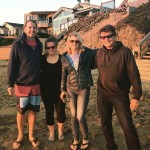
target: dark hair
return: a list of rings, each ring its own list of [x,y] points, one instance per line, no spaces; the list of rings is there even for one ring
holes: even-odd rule
[[[115,27],[109,24],[107,25],[106,25],[99,30],[99,34],[101,34],[103,32],[112,32],[113,35],[116,35]]]
[[[26,27],[28,22],[33,22],[36,26],[37,29],[37,25],[36,21],[32,20],[27,20],[24,24],[24,29]]]
[[[57,40],[52,34],[50,37],[46,39],[45,44],[45,49],[48,42],[54,42],[56,47],[57,45]]]

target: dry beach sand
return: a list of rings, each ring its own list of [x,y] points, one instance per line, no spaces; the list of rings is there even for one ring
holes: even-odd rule
[[[12,142],[16,139],[17,135],[16,118],[16,98],[12,97],[7,94],[6,73],[7,65],[8,61],[4,60],[0,60],[0,150],[11,150]],[[50,142],[47,140],[48,136],[48,132],[45,121],[45,110],[41,101],[41,109],[37,116],[37,120],[35,130],[35,135],[40,139],[41,143],[39,150],[69,150],[69,143],[71,142],[72,138],[70,120],[70,111],[67,103],[66,108],[67,120],[65,124],[65,140],[61,142],[57,137],[57,132],[56,133],[56,137],[54,142]],[[142,147],[142,150],[150,150],[150,82],[142,81],[143,91],[143,95],[141,100],[141,104],[138,112],[133,114],[133,119],[139,135]],[[94,83],[95,83],[91,90],[90,101],[88,106],[87,115],[89,130],[90,135],[89,136],[91,143],[90,150],[105,150],[105,141],[104,137],[100,128],[100,123],[98,114],[97,110],[96,97],[96,88],[97,72],[95,69],[93,72]],[[114,111],[113,116],[113,124],[115,135],[115,140],[119,147],[119,150],[127,150],[124,137],[122,129],[121,129],[115,113]],[[32,150],[33,148],[28,140],[28,125],[26,121],[24,140],[21,150]],[[57,125],[55,130],[57,131]]]

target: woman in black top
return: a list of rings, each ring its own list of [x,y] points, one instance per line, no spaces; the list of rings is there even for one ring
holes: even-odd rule
[[[45,107],[46,113],[46,122],[48,126],[50,134],[48,140],[50,141],[54,141],[55,130],[54,127],[54,108],[55,106],[57,116],[58,130],[58,136],[59,140],[63,140],[64,139],[63,132],[63,125],[66,119],[65,112],[65,105],[60,98],[60,92],[61,74],[61,57],[57,52],[57,43],[55,38],[53,37],[49,37],[45,42],[45,46],[46,54],[42,56],[41,68],[42,72],[41,79],[41,96]]]

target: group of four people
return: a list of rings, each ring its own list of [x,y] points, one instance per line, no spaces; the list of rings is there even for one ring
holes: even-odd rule
[[[83,44],[83,40],[79,34],[75,32],[69,33],[66,43],[67,47],[67,51],[61,55],[57,53],[57,40],[53,37],[48,38],[45,42],[45,54],[42,56],[42,45],[36,35],[37,25],[33,20],[28,20],[24,26],[24,33],[22,37],[13,44],[8,65],[8,93],[11,95],[16,95],[18,99],[17,105],[18,109],[17,117],[18,135],[17,139],[13,143],[12,147],[15,149],[20,149],[23,139],[23,132],[25,121],[25,112],[28,111],[29,139],[33,147],[39,147],[40,143],[38,139],[35,138],[34,133],[34,129],[36,118],[36,112],[39,112],[40,106],[40,93],[46,110],[46,120],[49,130],[49,134],[48,141],[55,141],[54,114],[54,108],[56,109],[58,129],[58,139],[63,141],[64,137],[63,129],[65,120],[66,120],[64,99],[68,97],[71,114],[71,123],[72,127],[73,141],[69,147],[70,150],[89,149],[90,143],[88,136],[88,127],[85,115],[89,101],[90,92],[90,88],[93,84],[91,69],[97,68],[99,73],[97,85],[97,104],[102,126],[102,130],[106,139],[106,148],[109,150],[117,150],[118,147],[114,140],[114,135],[112,125],[112,112],[114,107],[121,126],[124,132],[128,150],[140,150],[141,148],[138,135],[132,120],[132,110],[137,110],[139,104],[139,100],[142,94],[140,75],[132,53],[130,49],[126,47],[120,42],[116,41],[116,33],[115,28],[111,25],[107,25],[99,30],[99,35],[100,41],[103,45],[103,47],[96,50],[92,50],[82,45]],[[133,96],[130,101],[129,97],[130,86],[133,86]],[[80,142],[80,131],[82,135],[82,139]]]

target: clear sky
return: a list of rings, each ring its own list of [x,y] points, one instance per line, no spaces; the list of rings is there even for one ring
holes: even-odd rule
[[[28,13],[32,11],[56,11],[61,7],[66,7],[73,8],[79,2],[76,0],[2,0],[0,3],[0,25],[3,25],[5,21],[6,22],[19,23],[24,23],[24,14]],[[109,0],[90,0],[91,5],[92,4],[99,5],[101,4],[101,2],[111,1]],[[116,0],[116,7],[117,5],[118,7],[122,0]],[[82,4],[84,1],[85,0],[81,0]]]

